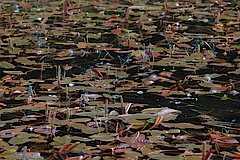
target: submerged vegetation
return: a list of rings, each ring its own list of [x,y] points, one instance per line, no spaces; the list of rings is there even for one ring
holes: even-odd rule
[[[239,135],[240,131],[239,125],[240,59],[240,3],[236,1],[202,1],[197,0],[177,2],[173,1],[147,1],[143,2],[131,0],[96,1],[78,0],[14,0],[10,1],[2,0],[0,4],[0,47],[0,110],[1,114],[0,131],[0,159],[46,159],[50,160],[117,159],[146,159],[179,160],[240,159]]]

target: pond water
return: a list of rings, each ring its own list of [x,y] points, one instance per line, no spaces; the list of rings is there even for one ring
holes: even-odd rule
[[[0,158],[5,159],[144,159],[182,159],[186,160],[229,159],[238,159],[240,154],[239,139],[240,115],[240,86],[239,67],[240,41],[239,3],[235,1],[188,1],[184,2],[174,1],[85,1],[69,0],[49,1],[45,0],[11,1],[2,0],[0,4],[0,33],[1,37],[0,42],[0,114]]]

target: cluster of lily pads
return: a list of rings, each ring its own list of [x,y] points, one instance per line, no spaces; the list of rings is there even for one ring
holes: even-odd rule
[[[219,98],[219,102],[228,100],[239,101],[240,83],[239,55],[240,25],[240,19],[239,2],[208,1],[158,2],[151,1],[143,2],[127,0],[121,1],[87,1],[69,0],[47,1],[43,0],[11,1],[2,0],[0,4],[0,33],[1,37],[0,42],[0,114],[0,159],[65,159],[69,160],[80,159],[168,159],[205,160],[217,158],[224,159],[236,159],[240,158],[239,135],[239,128],[232,123],[217,123],[208,119],[206,123],[194,122],[183,122],[177,117],[183,114],[180,107],[172,108],[157,101],[162,98],[173,102],[177,106],[182,103],[192,105],[201,96],[214,96]],[[158,105],[154,106],[146,101],[146,95],[150,95]]]

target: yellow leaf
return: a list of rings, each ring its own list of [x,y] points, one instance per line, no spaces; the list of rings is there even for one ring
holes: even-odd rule
[[[77,47],[81,49],[83,48],[87,48],[87,44],[83,42],[78,42],[80,43],[76,44]]]
[[[227,95],[228,94],[224,94],[223,98],[222,96],[221,99],[221,100],[225,100],[229,99]]]

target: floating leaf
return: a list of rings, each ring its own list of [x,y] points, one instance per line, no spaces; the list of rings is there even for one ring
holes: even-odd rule
[[[59,100],[59,98],[55,96],[41,96],[39,97],[35,97],[32,99],[36,100],[47,101],[55,101]]]
[[[19,144],[23,144],[29,142],[29,139],[27,138],[18,137],[15,137],[11,138],[8,142],[11,144],[15,144],[15,145]]]
[[[73,122],[87,122],[91,121],[91,118],[75,118],[70,120]]]
[[[51,143],[51,145],[58,146],[62,146],[62,145],[71,143],[72,140],[70,136],[67,135],[62,137],[58,136],[54,138],[54,142]]]
[[[234,144],[239,143],[235,138],[228,136],[224,136],[219,138],[214,139],[214,142],[225,143]]]
[[[228,94],[224,94],[222,98],[221,96],[221,100],[225,100],[229,99],[227,95]]]
[[[161,123],[162,126],[170,128],[174,128],[187,129],[187,128],[200,129],[204,128],[204,126],[191,124],[192,123]]]
[[[100,132],[104,130],[105,130],[105,129],[101,127],[97,128],[95,128],[89,127],[83,124],[77,123],[71,123],[67,124],[71,127],[72,127],[76,129],[82,130],[83,133],[88,134],[92,134]]]
[[[148,119],[154,116],[155,115],[149,114],[143,114],[137,113],[139,114],[130,114],[120,115],[118,116],[122,118],[133,119]]]
[[[114,137],[118,134],[104,133],[98,133],[98,134],[91,136],[90,137],[90,138],[103,141],[112,141],[116,138]]]
[[[230,73],[235,74],[240,74],[240,69],[236,69],[235,71],[230,71],[227,73],[232,74]]]
[[[5,157],[11,155],[13,155],[18,152],[15,150],[8,150],[6,151],[5,151],[1,153],[0,152],[0,157]]]
[[[0,62],[0,68],[8,69],[12,69],[16,67],[12,64],[7,62]]]
[[[77,47],[81,49],[86,48],[87,48],[87,44],[83,42],[80,42],[76,44]]]
[[[68,57],[64,57],[54,58],[54,60],[58,60],[61,61],[65,60],[74,59],[76,57],[74,56],[70,56]]]
[[[21,75],[26,74],[21,71],[3,71],[4,73],[9,74],[17,75]]]
[[[213,82],[206,82],[202,83],[199,83],[200,86],[209,88],[216,87],[220,87],[222,86],[218,84],[214,84]]]
[[[0,146],[2,147],[10,145],[9,144],[1,139],[0,140]]]
[[[128,151],[128,150],[124,152],[128,157],[132,157],[133,158],[138,157],[136,158],[141,157],[142,157],[144,156],[140,153],[135,151]]]
[[[26,65],[32,65],[37,63],[34,61],[29,60],[25,58],[19,58],[15,59],[16,62]]]

